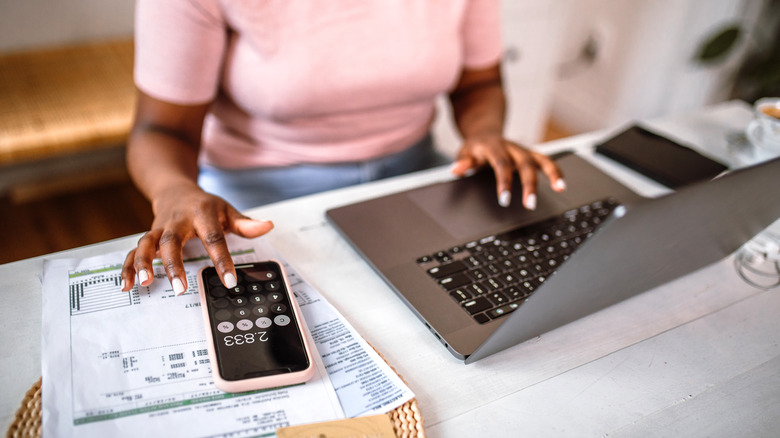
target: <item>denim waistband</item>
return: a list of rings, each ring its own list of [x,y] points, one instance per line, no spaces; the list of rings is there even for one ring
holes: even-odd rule
[[[206,165],[201,167],[198,182],[204,190],[222,197],[239,209],[245,209],[283,200],[403,174],[444,164],[449,160],[435,150],[430,134],[403,151],[387,156],[365,161],[327,164],[305,164],[283,167],[269,167],[242,169],[224,169]]]

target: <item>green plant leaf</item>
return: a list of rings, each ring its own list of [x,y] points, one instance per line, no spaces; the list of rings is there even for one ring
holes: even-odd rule
[[[741,29],[736,25],[732,25],[722,30],[708,40],[700,47],[695,59],[701,63],[708,64],[713,63],[725,57],[728,53],[735,45],[741,33]]]

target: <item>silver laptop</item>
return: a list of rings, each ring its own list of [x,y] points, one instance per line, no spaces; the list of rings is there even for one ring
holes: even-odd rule
[[[431,185],[329,210],[326,216],[454,356],[469,363],[515,345],[724,258],[780,216],[780,159],[730,173],[711,181],[687,186],[668,196],[655,199],[643,199],[578,156],[570,154],[556,160],[565,173],[568,188],[563,194],[555,193],[540,182],[537,210],[529,213],[518,202],[505,209],[495,202],[495,182],[490,170],[468,178]]]

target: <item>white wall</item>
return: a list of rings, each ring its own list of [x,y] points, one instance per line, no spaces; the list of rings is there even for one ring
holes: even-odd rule
[[[555,120],[576,133],[624,123],[631,120],[653,117],[669,113],[683,112],[726,99],[730,88],[730,79],[738,65],[749,39],[743,35],[736,50],[723,62],[715,66],[698,65],[693,59],[703,41],[727,25],[739,23],[751,30],[764,0],[650,0],[635,1],[613,0],[580,0],[573,3],[563,50],[564,59],[576,59],[589,37],[596,42],[596,59],[592,64],[580,63],[579,67],[565,70],[555,84],[552,114]]]
[[[132,36],[133,26],[134,0],[0,0],[0,53],[35,48],[57,46],[77,42],[99,39]]]
[[[503,78],[507,96],[508,106],[505,134],[509,139],[528,145],[533,145],[542,139],[549,114],[563,36],[567,12],[572,0],[502,0],[502,34],[505,50],[503,62]],[[460,136],[456,133],[446,101],[442,99],[438,102],[437,117],[433,130],[437,145],[447,155],[454,156],[461,144]]]

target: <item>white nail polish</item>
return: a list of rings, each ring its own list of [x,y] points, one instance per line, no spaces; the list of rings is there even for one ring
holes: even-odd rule
[[[536,209],[537,199],[535,194],[530,194],[526,199],[524,205],[528,210],[534,210]]]
[[[562,179],[557,179],[554,184],[554,188],[555,190],[562,191],[566,189],[566,185],[564,180]]]
[[[178,278],[175,278],[172,282],[173,290],[176,295],[180,295],[185,292],[185,288],[182,281]]]
[[[474,168],[469,168],[464,172],[464,176],[467,177],[474,176],[472,175],[476,174],[476,169]]]
[[[123,291],[124,291],[125,287],[126,284],[124,279],[122,279],[120,283],[120,290]]]
[[[510,205],[511,201],[511,192],[507,190],[505,190],[500,193],[498,202],[500,206],[504,207],[508,207]]]
[[[139,270],[138,275],[139,283],[142,284],[146,282],[149,278],[148,272],[145,269],[140,271]]]
[[[226,288],[232,288],[236,286],[237,285],[237,281],[235,276],[231,273],[228,273],[224,275],[223,281]]]

